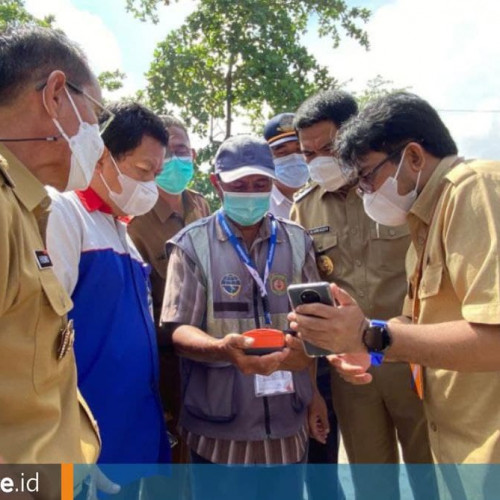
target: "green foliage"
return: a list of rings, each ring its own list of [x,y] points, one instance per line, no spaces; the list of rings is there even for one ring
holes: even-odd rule
[[[134,16],[143,21],[150,20],[155,24],[159,21],[157,14],[157,4],[161,3],[166,6],[170,5],[173,2],[170,0],[139,0],[137,3],[137,0],[126,0],[126,10],[132,13]]]
[[[190,188],[202,193],[205,197],[210,207],[212,213],[220,207],[220,201],[209,179],[209,173],[200,170],[199,165],[210,165],[210,170],[213,171],[213,167],[212,162],[218,148],[218,143],[209,143],[208,145],[197,150],[197,155],[196,164],[198,167],[195,171],[195,175],[189,186]]]
[[[121,72],[121,71],[117,69],[114,71],[105,71],[100,73],[97,78],[100,85],[102,89],[105,89],[111,92],[119,89],[123,87],[123,81],[126,77],[125,73]]]
[[[152,65],[147,75],[149,84],[147,89],[150,105],[158,112],[174,112],[179,109],[182,117],[195,133],[208,138],[210,143],[229,137],[234,115],[245,116],[252,124],[261,123],[272,114],[295,109],[310,94],[322,88],[337,86],[338,82],[316,60],[301,43],[301,37],[306,31],[312,15],[317,21],[319,35],[330,37],[333,48],[339,44],[341,30],[367,47],[366,33],[356,24],[368,20],[369,13],[366,9],[350,8],[341,0],[200,0],[198,9],[188,17],[182,27],[170,33],[156,48]],[[128,7],[140,4],[143,18],[155,13],[157,0],[128,0]],[[216,135],[216,125],[223,120],[226,129],[222,134]]]
[[[0,30],[3,30],[9,26],[13,26],[31,23],[46,27],[51,27],[55,19],[52,15],[46,17],[42,19],[39,19],[30,14],[25,8],[24,1],[22,0],[0,0]]]
[[[332,50],[339,45],[341,35],[351,37],[368,49],[367,35],[361,27],[369,18],[369,10],[348,6],[345,0],[198,0],[197,8],[179,29],[171,32],[155,49],[153,61],[147,75],[149,87],[139,97],[157,112],[171,114],[181,117],[192,132],[206,138],[208,143],[199,153],[198,163],[205,163],[212,159],[220,142],[232,134],[232,124],[235,116],[242,118],[259,134],[266,119],[280,112],[295,110],[307,97],[321,89],[340,85],[303,45],[302,38],[311,26],[317,27],[319,36],[326,37],[325,50]],[[175,0],[127,0],[127,9],[143,20],[158,21],[157,6],[171,4]],[[206,195],[212,209],[217,209],[219,202],[205,173],[197,172],[191,186]]]
[[[392,87],[392,81],[384,79],[380,74],[375,77],[367,82],[367,86],[362,92],[355,95],[360,109],[366,106],[369,101],[397,91],[409,90],[409,87],[400,88],[396,88]]]

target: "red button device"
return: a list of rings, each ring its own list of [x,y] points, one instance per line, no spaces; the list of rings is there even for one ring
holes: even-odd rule
[[[263,355],[283,350],[285,346],[285,336],[283,331],[275,329],[265,328],[256,329],[250,330],[242,334],[244,336],[253,338],[254,342],[251,347],[244,349],[244,353],[251,355]]]

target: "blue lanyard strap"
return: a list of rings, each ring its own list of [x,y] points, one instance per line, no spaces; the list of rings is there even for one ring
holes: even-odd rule
[[[269,309],[268,296],[266,285],[274,258],[277,241],[277,223],[274,217],[270,213],[271,225],[271,233],[266,261],[266,264],[263,277],[261,277],[255,264],[245,248],[232,231],[221,209],[217,214],[218,221],[236,252],[240,259],[247,269],[259,288],[260,294],[263,300],[264,313],[266,324],[271,324],[271,318]]]

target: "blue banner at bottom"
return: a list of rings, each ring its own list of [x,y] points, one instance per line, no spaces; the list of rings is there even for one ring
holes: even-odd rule
[[[121,486],[121,491],[116,495],[105,494],[97,484],[98,498],[120,500],[354,500],[500,500],[500,465],[348,465],[328,465],[248,466],[231,466],[196,464],[182,465],[106,465],[99,465],[100,472]],[[82,485],[75,485],[78,499],[85,499],[88,492],[89,482],[88,478]],[[75,478],[89,477],[89,466],[75,465]]]

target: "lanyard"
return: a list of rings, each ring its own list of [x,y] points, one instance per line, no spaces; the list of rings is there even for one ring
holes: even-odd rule
[[[217,215],[219,222],[225,233],[240,259],[247,269],[259,288],[260,294],[263,300],[264,313],[266,324],[271,324],[271,319],[268,300],[267,298],[268,294],[266,288],[266,284],[274,258],[277,241],[277,223],[273,216],[269,214],[271,221],[271,233],[266,261],[266,264],[263,277],[261,277],[253,261],[245,248],[232,231],[222,211],[219,211]]]

